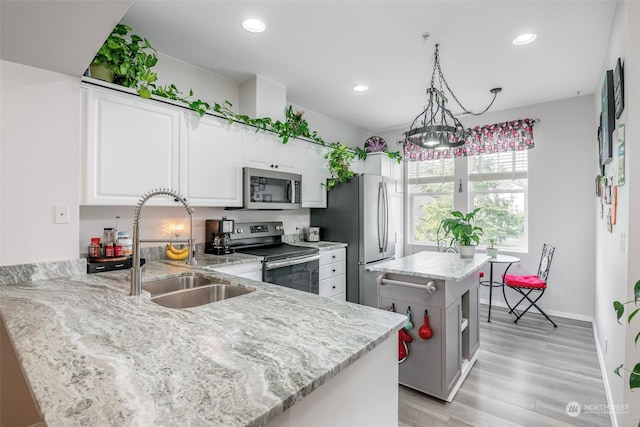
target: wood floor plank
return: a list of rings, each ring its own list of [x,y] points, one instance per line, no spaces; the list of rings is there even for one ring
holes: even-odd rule
[[[506,309],[493,307],[491,323],[486,322],[488,308],[481,304],[480,347],[477,361],[452,403],[447,403],[403,386],[399,386],[399,426],[404,427],[465,427],[524,426],[528,427],[569,426],[611,426],[609,414],[595,411],[584,411],[575,418],[567,414],[566,407],[569,402],[577,402],[581,405],[606,405],[606,398],[594,342],[592,326],[589,322],[554,318],[559,328],[554,328],[542,315],[528,314],[515,324]]]

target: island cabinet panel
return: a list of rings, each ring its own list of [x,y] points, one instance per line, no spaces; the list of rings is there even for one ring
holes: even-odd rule
[[[461,353],[461,320],[460,299],[459,299],[446,309],[445,314],[446,318],[445,323],[446,324],[444,342],[444,359],[445,365],[443,371],[443,386],[442,384],[443,397],[448,396],[452,391],[461,375],[462,362]]]
[[[86,109],[84,167],[85,178],[83,203],[97,205],[135,205],[142,194],[154,188],[178,188],[178,161],[180,118],[180,113],[177,108],[171,108],[153,101],[122,94],[116,95],[97,90],[91,90],[86,92]],[[173,201],[163,198],[154,198],[148,204],[159,205],[173,205]]]
[[[284,144],[278,136],[270,132],[258,131],[257,133],[255,128],[245,127],[243,130],[243,160],[244,166],[261,169],[271,170],[292,173],[299,173],[298,154],[298,141],[293,139]]]
[[[182,117],[180,143],[180,190],[194,206],[242,207],[242,128],[238,126],[233,126],[223,119],[205,116],[201,118],[197,114],[184,112]]]
[[[327,196],[326,181],[329,176],[328,169],[328,161],[323,156],[329,151],[320,145],[305,141],[298,141],[298,150],[300,170],[303,177],[302,186],[302,208],[326,208],[327,204]]]
[[[476,275],[471,275],[461,280],[435,279],[391,272],[386,272],[379,279],[380,308],[405,314],[410,310],[412,317],[413,328],[405,331],[411,336],[412,340],[408,345],[408,356],[399,366],[399,383],[450,402],[474,363],[479,344],[478,307],[478,285]],[[424,323],[425,309],[428,313],[430,326],[433,332],[431,338],[424,340],[419,335],[419,329]]]
[[[442,372],[445,353],[442,336],[445,326],[444,320],[442,316],[442,310],[433,305],[427,305],[413,301],[406,301],[393,297],[382,296],[381,301],[381,309],[394,309],[399,313],[406,313],[409,307],[413,315],[412,320],[413,328],[405,331],[412,338],[412,342],[407,344],[408,350],[408,356],[399,366],[399,383],[431,395],[442,396]],[[429,314],[430,326],[434,332],[433,336],[427,340],[422,340],[417,333],[423,321],[425,309]],[[424,369],[427,364],[429,369]]]

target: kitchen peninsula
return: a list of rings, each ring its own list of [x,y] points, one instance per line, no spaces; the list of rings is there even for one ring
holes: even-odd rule
[[[0,324],[6,331],[44,421],[49,427],[72,425],[114,425],[303,426],[339,425],[362,426],[387,426],[397,423],[397,392],[396,333],[404,321],[400,315],[226,274],[199,269],[197,273],[256,289],[251,293],[189,309],[168,309],[154,303],[147,292],[138,297],[130,297],[126,270],[0,285]],[[143,281],[192,273],[193,269],[153,261],[146,263]],[[348,409],[341,404],[348,396],[350,400]]]
[[[377,264],[367,270],[381,273],[377,278],[379,307],[410,316],[413,327],[404,331],[412,338],[407,343],[407,357],[399,366],[399,383],[450,402],[476,361],[479,344],[478,287],[478,270],[491,259],[483,254],[477,254],[472,258],[462,258],[457,253],[421,252],[406,257]],[[418,333],[426,315],[432,331],[431,335]]]

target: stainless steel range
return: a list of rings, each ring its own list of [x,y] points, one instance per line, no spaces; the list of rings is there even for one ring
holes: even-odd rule
[[[317,294],[319,293],[319,261],[320,257],[318,249],[287,244],[282,242],[282,236],[284,232],[282,221],[273,221],[269,222],[256,222],[236,223],[234,231],[230,236],[230,246],[237,252],[264,257],[262,281]]]

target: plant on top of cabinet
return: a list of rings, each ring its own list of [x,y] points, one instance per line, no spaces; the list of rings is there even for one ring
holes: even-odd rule
[[[100,75],[96,67],[105,66],[112,71],[112,82],[122,86],[135,88],[142,97],[149,98],[150,94],[148,86],[157,80],[157,74],[150,69],[157,64],[156,50],[152,47],[147,39],[134,34],[127,36],[131,29],[128,25],[117,24],[96,54],[90,65],[91,75],[97,78],[110,81],[104,75]]]

